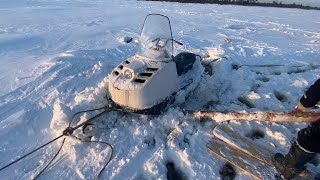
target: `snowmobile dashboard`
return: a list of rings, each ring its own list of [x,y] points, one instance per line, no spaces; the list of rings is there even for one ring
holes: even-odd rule
[[[174,39],[170,39],[162,38],[158,37],[148,42],[152,42],[148,44],[147,48],[139,54],[136,54],[141,58],[143,58],[148,61],[166,62],[170,62],[174,56],[169,53],[170,50],[167,47],[168,42],[172,41],[182,46],[184,44]]]

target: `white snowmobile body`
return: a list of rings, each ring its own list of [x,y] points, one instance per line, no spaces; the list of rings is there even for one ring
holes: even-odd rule
[[[114,104],[127,111],[145,114],[159,114],[169,107],[170,105],[174,103],[177,95],[181,93],[181,89],[185,92],[195,88],[195,82],[199,82],[200,77],[203,71],[200,61],[200,56],[187,52],[180,53],[176,56],[173,55],[173,43],[180,43],[172,39],[171,25],[168,17],[158,14],[150,14],[145,19],[138,45],[138,53],[124,61],[114,69],[109,77],[109,90],[111,99]]]

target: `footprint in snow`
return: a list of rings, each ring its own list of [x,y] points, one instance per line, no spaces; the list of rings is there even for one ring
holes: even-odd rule
[[[231,164],[227,162],[222,168],[219,173],[220,175],[222,180],[231,180],[235,179],[236,173],[236,172],[234,168]]]
[[[286,102],[289,98],[286,92],[276,91],[274,91],[274,94],[277,99],[281,102]]]
[[[154,148],[156,143],[156,141],[154,137],[150,138],[148,138],[144,140],[144,143],[147,144],[148,148]]]
[[[247,134],[246,137],[247,137],[253,140],[260,139],[264,138],[265,134],[263,131],[259,130],[253,130]]]
[[[245,105],[249,108],[255,108],[254,102],[253,104],[250,99],[246,96],[240,96],[239,98],[238,96],[238,101]]]
[[[174,163],[170,162],[169,161],[166,165],[167,169],[167,179],[170,180],[183,180],[187,179],[183,173],[182,174],[181,170],[175,168],[175,167]]]

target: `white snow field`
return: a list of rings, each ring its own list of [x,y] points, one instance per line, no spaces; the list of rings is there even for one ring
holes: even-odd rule
[[[181,50],[191,51],[208,57],[208,61],[221,57],[227,57],[210,63],[212,75],[205,74],[196,89],[192,92],[181,106],[172,108],[162,115],[150,116],[116,112],[105,114],[94,121],[95,129],[88,134],[92,139],[108,142],[113,146],[112,160],[102,173],[100,179],[167,179],[167,165],[170,161],[185,179],[221,179],[220,171],[225,161],[208,153],[206,145],[212,134],[213,128],[224,120],[198,120],[183,114],[182,109],[225,111],[232,110],[292,111],[303,93],[320,75],[320,11],[310,10],[233,6],[169,3],[162,2],[82,0],[0,0],[0,149],[0,167],[60,135],[67,126],[73,114],[82,110],[97,108],[106,104],[108,74],[119,63],[136,52],[136,44],[145,16],[150,13],[166,14],[171,20],[174,39],[186,44]],[[67,138],[60,154],[38,179],[94,179],[111,155],[111,149],[103,144],[83,143],[71,138]],[[259,131],[265,136],[254,141],[268,146],[278,152],[286,153],[292,140],[300,129],[308,124],[288,123],[274,123],[246,121],[230,121],[229,125],[242,134],[247,136],[254,131]],[[0,172],[0,179],[32,179],[43,169],[58,149],[62,142],[62,138],[48,146]],[[99,112],[97,111],[77,116],[73,124],[79,123]],[[249,176],[237,169],[236,179],[250,179]],[[123,42],[126,37],[134,37],[134,42],[127,44]],[[81,137],[80,129],[73,133]],[[309,168],[320,168],[313,165],[308,163]],[[181,133],[172,134],[174,130]]]

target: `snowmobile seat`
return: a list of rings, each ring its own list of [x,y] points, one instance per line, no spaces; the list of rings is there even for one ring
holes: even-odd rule
[[[180,53],[176,56],[173,59],[173,60],[176,64],[176,67],[178,76],[182,75],[189,71],[192,67],[194,63],[196,60],[196,55],[192,53],[188,52],[184,52]]]

